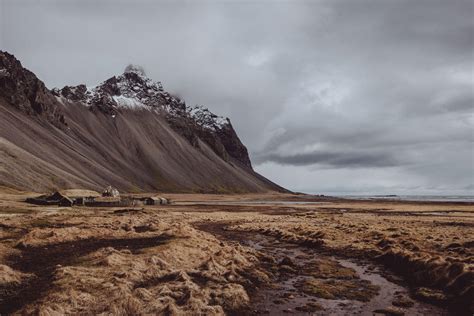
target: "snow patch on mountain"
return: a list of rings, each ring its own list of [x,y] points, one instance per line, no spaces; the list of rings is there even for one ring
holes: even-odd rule
[[[188,107],[188,112],[191,117],[202,127],[214,130],[221,129],[226,125],[229,124],[229,119],[221,116],[216,115],[203,106],[195,106],[193,107]]]
[[[134,109],[141,108],[147,108],[144,104],[137,100],[138,99],[128,97],[121,95],[117,96],[112,96],[113,100],[121,107]]]

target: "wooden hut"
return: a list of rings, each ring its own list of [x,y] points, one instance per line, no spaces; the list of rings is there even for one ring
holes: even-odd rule
[[[157,205],[161,204],[161,201],[159,197],[147,197],[145,200],[145,205]]]
[[[147,205],[161,205],[168,204],[168,201],[164,198],[156,196],[152,197],[148,197],[144,199],[144,204]]]
[[[73,206],[74,202],[71,198],[64,196],[59,202],[59,206],[64,206],[69,207]]]
[[[62,199],[66,197],[66,196],[59,192],[55,192],[49,195],[42,195],[35,198],[27,198],[25,202],[35,204],[42,205],[58,205]]]

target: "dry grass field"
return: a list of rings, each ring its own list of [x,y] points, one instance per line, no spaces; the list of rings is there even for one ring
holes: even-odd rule
[[[471,315],[474,311],[474,205],[467,203],[433,203],[378,201],[357,201],[283,194],[226,195],[169,194],[171,205],[137,207],[128,209],[111,208],[37,206],[26,204],[23,199],[36,194],[3,189],[0,197],[0,314],[33,314],[48,315],[71,314],[135,315],[146,314],[181,315],[197,314],[214,315],[228,314],[367,315]]]

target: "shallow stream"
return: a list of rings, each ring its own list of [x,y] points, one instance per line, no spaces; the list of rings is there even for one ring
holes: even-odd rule
[[[265,255],[275,259],[275,265],[266,267],[273,276],[271,285],[259,288],[251,294],[250,314],[287,315],[433,315],[450,315],[447,311],[439,307],[424,303],[411,298],[407,287],[388,280],[397,278],[369,263],[323,254],[317,250],[297,245],[279,241],[273,237],[252,233],[223,230],[223,225],[218,226],[206,225],[200,228],[228,241],[236,241],[243,245],[254,248]]]

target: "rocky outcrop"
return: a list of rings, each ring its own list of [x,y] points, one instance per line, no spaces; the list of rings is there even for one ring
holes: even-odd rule
[[[5,102],[10,104],[19,110],[27,114],[43,117],[58,127],[64,127],[66,124],[64,115],[60,109],[57,100],[45,86],[43,82],[38,79],[33,73],[22,67],[21,63],[12,55],[5,52],[0,52],[0,96]]]
[[[229,119],[228,123],[221,128],[217,130],[217,134],[224,147],[229,155],[246,167],[252,169],[251,161],[250,160],[247,149],[238,137]]]

